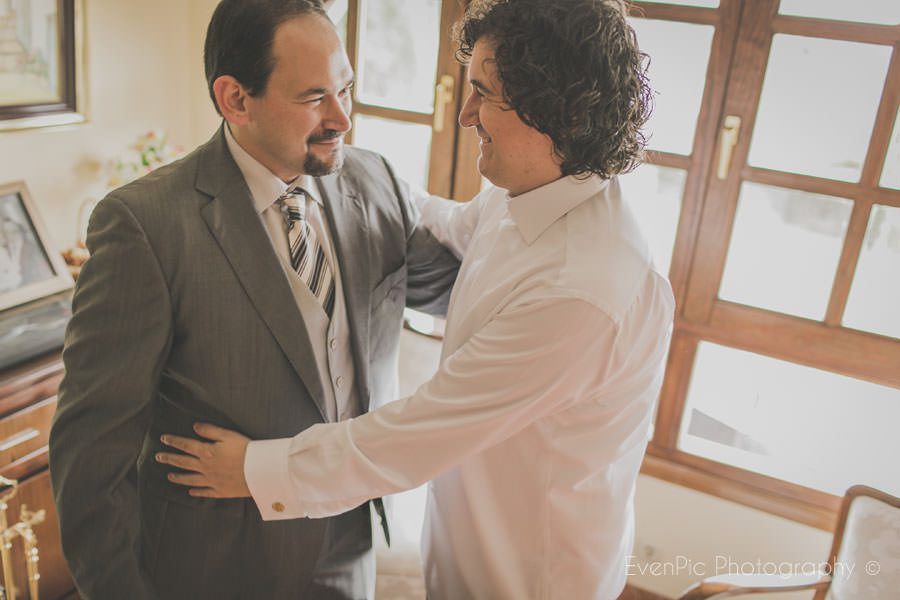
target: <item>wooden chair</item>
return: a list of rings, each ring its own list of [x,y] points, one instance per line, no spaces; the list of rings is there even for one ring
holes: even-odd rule
[[[816,590],[815,600],[900,600],[900,499],[867,486],[854,486],[849,489],[844,497],[826,571],[818,574],[783,577],[779,575],[727,575],[710,577],[692,586],[681,595],[678,600],[718,600],[744,595],[805,590]]]

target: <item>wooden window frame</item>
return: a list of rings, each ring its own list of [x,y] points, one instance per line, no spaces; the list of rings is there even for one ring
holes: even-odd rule
[[[654,434],[642,468],[642,473],[822,529],[834,529],[841,497],[680,451],[676,445],[699,341],[707,341],[900,389],[900,340],[841,327],[841,323],[873,204],[900,207],[900,191],[879,186],[896,116],[900,94],[900,27],[829,21],[777,14],[779,0],[721,0],[718,10],[636,1],[637,17],[716,25],[694,146],[690,157],[651,151],[648,163],[688,170],[670,275],[678,308]],[[744,166],[737,175],[719,182],[710,175],[719,152],[719,128],[726,115],[741,115],[744,131],[752,133],[773,36],[778,33],[886,45],[894,48],[859,184]],[[824,321],[819,322],[720,300],[718,294],[733,225],[740,185],[745,181],[846,198],[854,203]],[[731,165],[745,165],[752,136],[743,135],[734,151]]]
[[[353,114],[370,116],[432,127],[431,159],[429,163],[428,192],[450,198],[456,198],[458,193],[454,188],[458,163],[460,129],[455,121],[461,107],[463,81],[463,70],[454,57],[450,27],[442,27],[438,51],[435,86],[443,75],[449,75],[454,79],[453,100],[445,106],[443,126],[440,132],[435,130],[435,114],[384,107],[366,103],[358,98],[359,87],[355,86],[353,92]],[[362,0],[348,0],[346,43],[348,56],[355,71],[359,73],[360,31],[359,17]],[[465,5],[458,0],[442,0],[441,24],[455,23],[462,15]],[[350,144],[353,140],[353,129],[347,137]]]

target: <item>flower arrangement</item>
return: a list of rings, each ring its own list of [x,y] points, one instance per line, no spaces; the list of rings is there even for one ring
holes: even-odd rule
[[[181,157],[184,153],[182,146],[170,144],[166,132],[159,130],[151,130],[140,136],[129,148],[128,154],[110,162],[107,187],[111,189],[121,186]]]
[[[183,147],[170,144],[166,132],[159,130],[151,130],[139,136],[135,142],[129,146],[127,154],[108,163],[106,183],[107,190],[119,187],[183,156],[184,152]],[[88,219],[97,202],[95,198],[88,198],[81,204],[78,215],[76,244],[62,253],[73,277],[77,277],[81,267],[90,255],[84,245]]]

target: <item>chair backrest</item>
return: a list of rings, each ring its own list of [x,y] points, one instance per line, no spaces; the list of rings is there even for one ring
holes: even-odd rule
[[[829,561],[833,581],[827,594],[828,600],[900,600],[900,499],[866,486],[853,486],[845,495]],[[825,597],[823,592],[816,596],[816,600]]]

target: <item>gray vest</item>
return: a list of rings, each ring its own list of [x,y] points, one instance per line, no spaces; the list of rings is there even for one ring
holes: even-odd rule
[[[340,269],[333,257],[329,255],[336,283],[334,312],[330,321],[319,302],[293,270],[282,262],[302,318],[309,333],[316,361],[323,378],[323,387],[326,397],[327,418],[329,422],[349,419],[363,413],[355,383],[354,366],[350,345],[349,328],[340,276]],[[327,248],[325,253],[332,255]]]

